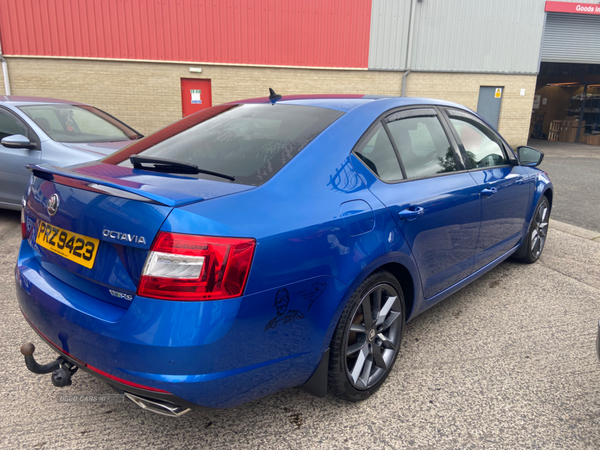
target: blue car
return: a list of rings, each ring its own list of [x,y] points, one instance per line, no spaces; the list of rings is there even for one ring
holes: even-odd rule
[[[21,347],[28,367],[36,373],[51,373],[54,385],[67,386],[77,368],[100,378],[145,409],[174,417],[194,408],[227,408],[298,385],[319,397],[329,392],[348,401],[362,401],[379,389],[391,371],[399,351],[405,323],[512,256],[529,264],[537,261],[544,247],[554,190],[546,173],[536,168],[544,154],[530,147],[520,147],[516,154],[494,129],[469,109],[453,103],[428,99],[357,96],[274,96],[215,106],[183,119],[103,159],[65,169],[45,164],[30,166],[33,176],[23,203],[21,246],[15,273],[19,305],[23,315],[42,340],[59,353],[59,359],[42,366],[33,359],[34,345],[29,343]]]

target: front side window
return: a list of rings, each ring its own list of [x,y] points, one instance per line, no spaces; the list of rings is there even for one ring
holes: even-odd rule
[[[140,146],[139,156],[166,159],[170,161],[194,165],[201,169],[228,175],[235,178],[235,183],[259,186],[268,180],[274,175],[326,128],[343,115],[341,111],[319,107],[292,105],[243,104],[226,106],[225,111],[214,115],[200,123],[188,122],[197,115],[192,115],[142,140],[128,149],[114,155],[118,164],[125,167],[132,167],[129,156],[135,147]],[[197,178],[211,178],[211,175],[197,174]],[[167,131],[175,127],[182,127],[173,134]],[[145,146],[145,141],[151,142],[151,146]],[[210,109],[196,114],[201,115]]]
[[[402,172],[396,154],[389,138],[383,126],[379,123],[369,134],[364,142],[355,152],[356,156],[376,175],[383,181],[390,182],[397,181],[403,179]]]
[[[389,117],[387,125],[396,145],[406,172],[407,178],[418,178],[456,171],[462,169],[456,159],[451,145],[439,121],[436,116],[414,117],[397,118],[398,114]]]
[[[135,131],[127,127],[107,114],[93,107],[84,105],[53,104],[24,106],[19,108],[26,114],[52,139],[59,142],[72,143],[93,143],[134,140],[140,137]]]
[[[449,111],[449,115],[450,121],[463,145],[471,168],[482,168],[498,166],[508,164],[508,160],[503,152],[501,144],[491,131],[483,124],[462,111]]]
[[[30,138],[28,129],[24,124],[10,114],[0,111],[0,140],[8,136],[15,135],[19,134],[24,136]]]

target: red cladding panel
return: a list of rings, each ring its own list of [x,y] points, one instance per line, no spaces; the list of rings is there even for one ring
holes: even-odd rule
[[[367,68],[372,0],[227,0],[212,1],[170,0],[0,0],[0,28],[3,52],[8,55],[29,55],[206,62],[234,64]]]

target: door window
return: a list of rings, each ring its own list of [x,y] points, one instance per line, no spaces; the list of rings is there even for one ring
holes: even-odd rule
[[[504,165],[508,164],[508,160],[503,150],[501,144],[492,131],[474,117],[467,113],[460,111],[448,110],[450,121],[463,145],[466,153],[466,157],[471,168],[484,168]]]
[[[365,142],[355,152],[356,156],[377,176],[382,180],[388,182],[403,180],[403,175],[397,157],[391,142],[383,126],[379,123],[370,133],[367,137]]]
[[[7,113],[0,111],[0,140],[8,136],[19,134],[29,138],[29,133],[27,127],[20,121],[11,115]]]
[[[387,125],[397,148],[406,173],[407,178],[417,178],[430,176],[443,173],[451,172],[462,169],[456,158],[451,145],[437,117],[433,115],[417,117],[403,116],[395,114],[387,118]]]

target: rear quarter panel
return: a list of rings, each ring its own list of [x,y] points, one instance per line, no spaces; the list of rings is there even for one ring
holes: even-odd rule
[[[312,142],[266,184],[252,190],[174,209],[163,225],[162,231],[208,235],[256,238],[257,244],[253,263],[237,317],[224,341],[235,343],[236,351],[247,365],[294,355],[305,361],[305,369],[289,376],[297,384],[304,382],[316,367],[323,352],[327,347],[340,315],[354,289],[373,271],[387,262],[402,262],[415,276],[416,272],[409,249],[387,209],[368,189],[364,181],[353,169],[350,154],[352,147],[379,113],[376,109],[371,115],[344,115]],[[372,211],[373,226],[371,231],[356,235],[350,233],[339,205],[352,200],[366,201]],[[287,312],[293,311],[296,319],[270,327],[278,315],[276,302],[278,294],[288,296]],[[251,342],[243,336],[252,336]]]

